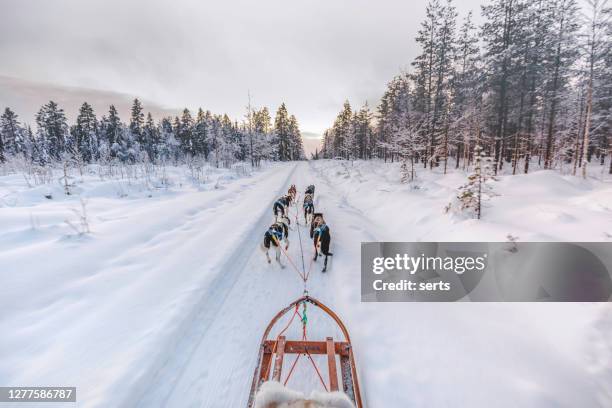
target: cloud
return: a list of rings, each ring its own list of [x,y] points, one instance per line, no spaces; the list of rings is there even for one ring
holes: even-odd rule
[[[330,125],[346,98],[357,106],[367,101],[374,107],[386,84],[402,67],[406,67],[418,52],[414,39],[425,10],[425,3],[393,0],[314,0],[289,2],[282,0],[228,0],[215,2],[195,0],[134,0],[127,2],[120,0],[4,0],[0,23],[0,53],[3,57],[0,74],[29,81],[81,89],[93,89],[126,95],[137,95],[162,107],[199,107],[238,118],[243,117],[249,91],[256,106],[267,106],[273,111],[284,101],[306,131],[321,132]],[[479,7],[481,0],[464,0],[455,2],[462,13]],[[3,103],[15,106],[14,101],[3,96]]]
[[[19,119],[22,123],[33,124],[36,112],[50,100],[57,102],[64,110],[69,121],[74,121],[78,113],[78,109],[84,101],[90,103],[99,118],[108,112],[110,104],[114,104],[123,120],[127,122],[130,110],[134,96],[116,92],[76,87],[61,86],[3,76],[0,76],[0,107],[9,107],[19,115]],[[151,112],[155,119],[170,115],[177,115],[181,110],[166,108],[154,102],[145,99],[141,99],[146,112]]]

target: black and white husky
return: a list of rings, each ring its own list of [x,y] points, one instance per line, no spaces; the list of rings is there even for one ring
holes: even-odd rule
[[[314,207],[313,198],[312,194],[306,194],[303,201],[304,217],[306,225],[310,222],[314,213]]]
[[[273,205],[273,213],[277,219],[281,216],[289,215],[288,214],[288,208],[291,203],[292,199],[291,195],[285,195],[276,200]]]
[[[312,223],[311,221],[310,235],[313,240],[314,248],[315,250],[314,261],[316,261],[319,255],[324,256],[324,266],[322,272],[326,271],[329,256],[333,256],[333,253],[329,252],[329,249],[331,241],[331,235],[329,226],[326,223],[321,212],[314,215]]]
[[[264,239],[261,246],[261,250],[265,253],[268,263],[271,263],[271,259],[268,252],[272,246],[275,251],[275,260],[283,267],[285,266],[280,262],[281,252],[280,245],[285,245],[285,250],[287,250],[289,246],[289,238],[288,240],[290,220],[286,215],[281,215],[278,220],[278,221],[271,225],[264,235]]]

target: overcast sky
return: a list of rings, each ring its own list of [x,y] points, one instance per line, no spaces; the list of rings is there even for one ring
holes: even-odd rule
[[[216,113],[227,113],[234,118],[243,118],[249,90],[255,106],[269,106],[273,111],[284,100],[290,112],[296,115],[303,131],[318,133],[329,127],[345,99],[358,106],[366,101],[375,106],[387,82],[402,69],[407,68],[418,50],[413,40],[425,10],[425,1],[391,0],[138,0],[3,0],[0,21],[0,105],[12,106],[24,121],[32,121],[32,114],[50,97],[58,100],[72,119],[82,100],[91,101],[99,116],[106,112],[108,103],[116,103],[124,116],[131,98],[137,96],[145,102],[145,108],[159,115],[184,107],[195,109],[200,106]],[[478,14],[482,0],[458,0],[457,6],[461,16],[471,10]]]

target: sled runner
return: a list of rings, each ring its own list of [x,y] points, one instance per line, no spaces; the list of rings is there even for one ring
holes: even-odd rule
[[[332,392],[339,390],[336,356],[339,357],[342,390],[354,404],[356,408],[363,408],[354,357],[348,331],[338,316],[330,309],[319,301],[306,295],[298,299],[282,310],[274,317],[265,330],[260,346],[258,359],[253,378],[247,407],[252,408],[258,391],[263,383],[269,380],[280,382],[282,377],[284,357],[289,354],[297,354],[297,358],[303,355],[310,359],[326,391]],[[304,327],[304,338],[300,340],[287,340],[283,334],[296,316],[300,316],[297,309],[301,306],[305,309],[307,304],[311,304],[319,308],[334,320],[344,335],[344,341],[336,341],[332,337],[328,337],[324,340],[315,341],[307,340],[305,328],[306,322],[305,311],[302,320]],[[313,354],[327,355],[329,379],[326,384],[312,359]],[[288,325],[283,329],[275,340],[267,338],[277,322],[285,315],[295,309],[294,315]],[[294,368],[295,362],[287,375],[286,383]]]

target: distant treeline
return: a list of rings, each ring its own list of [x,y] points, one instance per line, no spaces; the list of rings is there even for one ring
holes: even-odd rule
[[[40,108],[36,116],[36,127],[34,132],[31,127],[20,122],[18,116],[10,108],[6,108],[0,118],[0,162],[16,157],[41,166],[73,160],[85,163],[114,160],[126,163],[180,161],[186,158],[201,157],[218,167],[227,167],[238,161],[247,161],[256,166],[263,160],[281,161],[305,159],[299,127],[295,116],[289,114],[284,103],[278,108],[273,124],[268,108],[254,110],[249,106],[243,122],[232,121],[227,115],[215,115],[200,108],[194,116],[185,108],[180,116],[163,118],[156,123],[151,114],[145,115],[141,102],[136,98],[132,105],[129,123],[122,122],[115,107],[111,105],[107,114],[98,119],[91,105],[86,102],[81,105],[75,124],[69,125],[63,110],[53,100]]]

